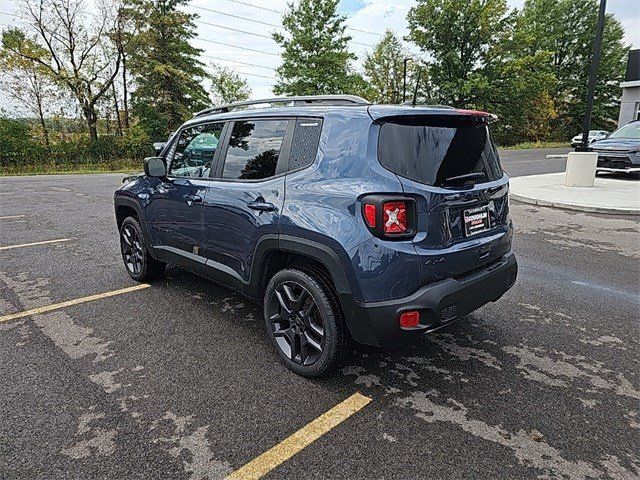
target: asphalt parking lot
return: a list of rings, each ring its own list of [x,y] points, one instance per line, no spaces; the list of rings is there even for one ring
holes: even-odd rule
[[[136,285],[121,264],[111,198],[123,175],[76,175],[0,178],[0,478],[212,479],[226,476],[248,464],[259,467],[268,463],[261,455],[300,430],[320,438],[302,450],[296,437],[278,451],[284,455],[281,465],[265,470],[267,478],[291,479],[304,478],[640,478],[640,398],[639,357],[640,227],[637,218],[601,216],[512,204],[512,216],[516,227],[515,248],[520,264],[519,282],[499,302],[486,306],[446,330],[431,335],[414,345],[396,350],[355,347],[346,365],[332,376],[318,380],[306,380],[282,368],[264,337],[260,308],[224,288],[177,268],[169,268],[166,277],[148,287],[109,296],[100,295]],[[313,421],[356,393],[370,399],[326,432]],[[89,301],[47,311],[50,305],[94,295]],[[10,319],[11,314],[39,308],[34,314]]]

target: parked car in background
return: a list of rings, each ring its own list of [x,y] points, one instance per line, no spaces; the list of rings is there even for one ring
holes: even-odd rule
[[[609,132],[600,130],[591,130],[588,134],[588,143],[590,144],[596,141],[604,139],[609,135]],[[582,139],[583,135],[580,133],[572,138],[571,142],[571,146],[574,148],[578,146],[582,143]]]
[[[319,376],[335,366],[347,352],[350,339],[369,345],[391,347],[414,341],[501,297],[516,282],[517,262],[511,247],[513,228],[508,205],[509,178],[503,171],[488,126],[496,117],[484,112],[448,108],[372,105],[357,96],[290,97],[243,102],[205,110],[183,125],[159,155],[145,160],[145,174],[129,178],[115,194],[116,219],[120,235],[122,256],[129,275],[142,282],[163,274],[166,263],[177,264],[262,302],[267,335],[283,364],[300,375]],[[260,104],[279,105],[263,108],[246,108]]]
[[[167,143],[169,143],[175,134],[177,132],[172,132],[169,136],[166,142],[155,142],[154,141],[153,146],[155,153],[155,155],[159,155],[162,150],[163,150]]]
[[[594,151],[598,153],[597,172],[630,173],[636,173],[640,172],[640,120],[628,123],[612,133],[605,139],[594,142],[591,146]]]

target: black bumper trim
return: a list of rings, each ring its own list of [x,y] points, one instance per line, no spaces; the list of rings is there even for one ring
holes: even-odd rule
[[[342,306],[352,335],[359,342],[376,346],[392,347],[413,341],[424,334],[438,329],[490,302],[495,301],[514,285],[517,275],[517,260],[512,252],[490,265],[465,276],[443,280],[423,287],[410,296],[390,301],[365,303],[357,302],[349,295],[341,295]],[[414,328],[406,329],[400,327],[398,321],[400,313],[406,310],[420,310],[420,324]]]

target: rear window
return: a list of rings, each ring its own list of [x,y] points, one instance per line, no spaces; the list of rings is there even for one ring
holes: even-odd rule
[[[493,181],[501,178],[503,174],[496,149],[491,139],[487,125],[468,122],[457,119],[434,121],[427,124],[387,122],[381,126],[378,144],[378,157],[381,164],[389,170],[403,177],[428,185],[441,186],[448,179],[462,175],[483,172],[487,181]]]

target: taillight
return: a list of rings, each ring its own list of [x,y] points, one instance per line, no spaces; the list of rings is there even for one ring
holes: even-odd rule
[[[417,230],[417,222],[416,203],[412,198],[387,195],[369,195],[362,198],[362,214],[366,224],[372,234],[378,237],[386,239],[402,239],[413,237]]]
[[[374,228],[376,227],[376,223],[377,209],[375,205],[371,204],[364,204],[364,217],[369,227]]]
[[[382,204],[383,214],[383,226],[385,234],[392,234],[405,233],[407,230],[407,216],[406,212],[407,208],[406,202],[402,201],[396,201],[392,202],[385,202]]]

